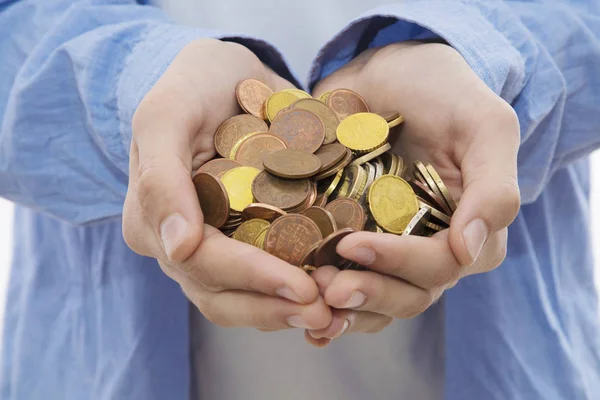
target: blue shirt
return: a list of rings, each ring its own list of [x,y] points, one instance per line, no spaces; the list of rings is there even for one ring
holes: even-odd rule
[[[188,304],[177,285],[162,274],[155,260],[134,255],[122,240],[120,215],[127,186],[127,170],[132,116],[139,102],[185,44],[198,37],[231,37],[247,46],[285,78],[293,79],[278,52],[262,41],[235,34],[219,33],[173,25],[158,9],[132,1],[0,0],[0,195],[18,203],[15,221],[15,247],[5,321],[0,393],[1,399],[187,399],[189,394]],[[339,68],[366,48],[406,40],[440,36],[459,51],[486,84],[515,107],[521,124],[522,140],[519,155],[519,180],[524,206],[509,231],[508,255],[503,265],[491,273],[466,278],[445,294],[445,399],[592,399],[600,397],[600,332],[598,300],[594,286],[589,221],[589,170],[586,156],[600,144],[600,4],[592,0],[566,1],[476,1],[408,0],[374,10],[352,22],[320,51],[314,61],[307,87]]]

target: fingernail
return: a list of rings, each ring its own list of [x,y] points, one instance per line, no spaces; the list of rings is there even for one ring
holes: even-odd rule
[[[281,297],[296,303],[302,303],[302,301],[290,288],[286,286],[283,286],[276,289],[276,294]]]
[[[298,315],[289,316],[286,320],[288,324],[292,327],[299,328],[311,329],[313,327],[311,327]]]
[[[350,323],[349,319],[345,319],[344,322],[343,326],[341,330],[336,336],[332,337],[332,339],[335,339],[339,337],[343,334],[345,333],[345,332],[349,327]]]
[[[360,246],[362,247],[357,247],[351,250],[347,256],[354,261],[364,266],[368,266],[374,263],[376,258],[376,254],[371,248]]]
[[[346,302],[342,308],[354,308],[359,307],[365,303],[366,297],[362,292],[358,291],[354,291],[351,296],[349,300]]]
[[[166,253],[170,260],[172,255],[180,244],[185,240],[188,232],[189,225],[185,218],[181,214],[175,213],[167,217],[161,224],[160,229],[161,239]]]
[[[475,219],[466,226],[463,231],[463,238],[465,242],[466,246],[471,258],[471,264],[476,260],[481,250],[487,239],[489,232],[489,230],[485,223],[480,219]]]
[[[309,335],[313,338],[316,339],[321,339],[322,337],[322,336],[318,334],[314,331],[310,330],[308,330]]]

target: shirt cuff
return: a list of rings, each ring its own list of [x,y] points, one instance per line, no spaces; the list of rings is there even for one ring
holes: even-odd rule
[[[140,102],[166,70],[178,53],[189,43],[199,38],[212,38],[239,43],[253,51],[261,61],[270,67],[273,71],[297,86],[300,86],[297,79],[292,73],[281,53],[273,46],[262,40],[240,34],[211,31],[171,24],[160,24],[150,27],[132,49],[120,76],[117,88],[117,104],[122,144],[127,160],[132,136],[132,130],[131,125],[133,116]]]
[[[499,12],[497,7],[488,9],[482,2],[435,0],[427,1],[409,0],[399,4],[383,6],[375,9],[352,21],[337,35],[322,48],[312,64],[307,84],[311,90],[317,82],[343,66],[366,49],[403,41],[429,39],[438,37],[444,40],[459,52],[478,76],[497,94],[510,103],[514,100],[523,88],[525,77],[525,62],[518,47],[526,45],[524,37],[518,38],[523,33],[518,29],[500,31],[496,26],[516,25],[521,27],[521,22],[509,12]]]

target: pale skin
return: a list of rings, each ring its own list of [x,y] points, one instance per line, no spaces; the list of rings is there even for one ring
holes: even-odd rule
[[[449,228],[429,238],[360,232],[347,236],[336,248],[342,256],[369,266],[369,272],[339,271],[332,267],[322,267],[310,275],[254,247],[230,239],[203,222],[203,217],[191,179],[192,172],[214,156],[213,135],[220,123],[238,112],[234,91],[239,80],[251,77],[262,80],[276,91],[293,86],[263,65],[250,51],[239,45],[204,38],[186,46],[142,101],[134,117],[130,162],[130,183],[124,209],[123,230],[126,242],[136,253],[157,258],[164,272],[179,283],[187,296],[210,321],[225,327],[251,327],[271,331],[293,327],[306,328],[306,341],[317,346],[327,345],[331,339],[352,332],[379,332],[395,319],[411,318],[422,313],[462,277],[495,269],[505,259],[507,228],[519,211],[520,199],[516,175],[516,157],[519,144],[519,124],[512,108],[487,88],[456,51],[443,44],[402,43],[370,50],[318,84],[314,96],[336,88],[347,88],[359,92],[374,111],[400,110],[407,120],[393,149],[410,163],[416,159],[432,162],[454,197],[461,200]]]

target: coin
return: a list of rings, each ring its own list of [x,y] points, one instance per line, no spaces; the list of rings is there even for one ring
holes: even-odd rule
[[[260,249],[264,249],[264,243],[267,231],[268,231],[270,225],[263,228],[257,236],[253,243],[254,246]]]
[[[273,152],[287,148],[286,143],[280,138],[274,135],[267,133],[258,133],[243,140],[239,145],[235,154],[235,160],[246,166],[250,166],[262,170],[264,170],[263,161],[266,156]]]
[[[314,266],[319,267],[327,265],[337,266],[341,266],[346,260],[337,253],[336,248],[341,240],[355,231],[350,228],[344,228],[332,233],[323,240],[322,240],[314,254]]]
[[[402,234],[405,235],[420,235],[422,232],[428,217],[431,209],[426,206],[420,208],[418,212],[415,215],[410,221]]]
[[[397,157],[398,162],[397,164],[397,168],[394,174],[395,175],[400,177],[404,179],[408,163],[406,163],[402,157],[398,156]]]
[[[343,174],[343,170],[341,170],[333,177],[332,177],[330,181],[322,181],[324,182],[323,186],[325,189],[323,192],[325,196],[325,197],[329,197],[336,189],[339,184],[340,184]]]
[[[294,93],[282,91],[274,93],[269,97],[265,103],[265,113],[269,121],[274,121],[280,111],[288,108],[293,103],[299,99]]]
[[[433,166],[428,162],[425,166],[427,170],[436,184],[441,193],[443,198],[446,202],[453,213],[457,207],[455,202],[449,191],[441,178]]]
[[[376,172],[376,168],[372,165],[370,163],[366,163],[363,165],[367,174],[367,177],[365,185],[362,191],[358,200],[359,204],[360,204],[365,207],[367,196],[368,190],[370,186],[375,179]]]
[[[371,214],[379,226],[390,233],[401,234],[415,214],[418,212],[418,202],[415,194],[412,188],[406,181],[399,177],[391,175],[384,175],[374,181],[369,190],[368,195],[368,201]]]
[[[204,217],[204,222],[216,228],[220,228],[226,223],[229,216],[229,199],[226,189],[217,177],[205,172],[200,172],[195,175],[193,180]]]
[[[417,196],[418,203],[420,208],[425,207],[430,207],[430,218],[431,222],[437,223],[440,225],[449,225],[451,220],[449,216],[438,210],[432,205],[422,199],[421,197]]]
[[[424,199],[428,203],[434,208],[436,208],[440,210],[447,215],[451,215],[451,211],[448,206],[446,202],[438,195],[432,192],[427,185],[423,184],[423,182],[417,179],[412,179],[408,181],[411,186],[417,195]],[[418,171],[414,170],[415,174],[418,174]]]
[[[314,154],[321,160],[321,170],[325,171],[329,169],[339,162],[347,155],[347,151],[346,147],[339,143],[333,143],[324,145],[317,150]]]
[[[316,199],[317,195],[317,190],[316,185],[313,181],[309,181],[310,187],[309,189],[309,193],[305,201],[298,206],[291,209],[287,209],[285,210],[289,213],[301,213],[312,206],[314,203]]]
[[[214,159],[207,162],[200,167],[196,173],[197,174],[202,172],[209,173],[213,175],[218,177],[219,174],[227,171],[233,168],[243,166],[236,161],[224,158],[217,158],[219,159]]]
[[[387,110],[382,112],[377,112],[378,116],[379,115],[387,121],[388,123],[400,117],[400,113],[396,111],[391,110]]]
[[[404,117],[402,116],[400,116],[394,119],[395,120],[388,121],[388,126],[390,129],[394,128],[398,126],[403,122],[404,122]]]
[[[267,119],[263,109],[266,101],[274,92],[264,83],[256,79],[249,78],[239,82],[236,88],[236,97],[241,108],[246,112],[264,120]]]
[[[269,228],[270,224],[269,222],[261,219],[252,219],[242,223],[236,230],[233,235],[234,239],[248,244],[253,245],[256,239],[263,229]]]
[[[365,222],[365,214],[362,207],[356,200],[345,198],[340,198],[328,203],[324,208],[333,215],[338,229],[351,228],[356,231],[359,231],[363,229]]]
[[[342,121],[350,115],[358,113],[365,113],[369,112],[369,107],[363,98],[356,93],[348,89],[336,89],[327,97],[327,104],[337,116],[340,121]]]
[[[382,160],[381,162],[381,158],[378,158],[372,161],[372,163],[375,168],[375,180],[384,174],[384,166]]]
[[[435,224],[431,222],[425,222],[425,226],[430,229],[436,232],[438,232],[443,230],[447,228],[445,228],[439,225]]]
[[[398,165],[398,157],[394,156],[396,155],[388,152],[383,154],[380,157],[383,163],[384,167],[383,174],[390,174],[395,175]]]
[[[319,194],[318,194],[314,204],[314,206],[320,207],[324,207],[327,203],[327,197],[325,193],[321,193]]]
[[[315,175],[321,168],[321,161],[316,155],[299,150],[293,149],[284,149],[267,154],[264,158],[263,163],[266,170],[275,175],[283,178],[292,179],[300,179],[309,177]]]
[[[339,121],[335,113],[324,103],[318,100],[310,98],[311,99],[302,99],[291,105],[290,109],[304,109],[312,112],[320,118],[324,125],[325,129],[325,135],[324,144],[329,144],[335,142],[337,138],[336,135],[336,131]]]
[[[251,186],[253,195],[259,202],[269,204],[285,210],[299,206],[306,200],[310,193],[311,187],[310,183],[307,179],[299,180],[285,180],[272,175],[266,171],[262,171],[254,180]]]
[[[442,199],[443,199],[443,195],[430,174],[426,167],[422,162],[417,160],[413,164],[415,168],[413,172],[418,179],[422,180],[423,184],[424,182],[430,190]],[[446,202],[445,200],[442,201]]]
[[[320,172],[312,178],[317,181],[336,175],[339,172],[343,170],[352,160],[352,152],[348,149],[346,149],[346,154],[342,160],[329,169]]]
[[[250,204],[253,203],[252,184],[255,178],[260,172],[258,169],[250,167],[238,167],[232,169],[225,173],[221,179],[221,181],[226,189],[229,197],[230,207],[235,210],[240,212]]]
[[[320,101],[326,104],[327,104],[327,100],[331,94],[331,91],[327,91],[329,92],[324,92],[324,93],[320,95],[319,100]]]
[[[314,243],[306,252],[303,256],[299,264],[299,265],[303,267],[305,266],[309,266],[312,267],[304,270],[307,271],[307,272],[314,268],[314,256],[315,252],[319,245],[320,245],[321,241]]]
[[[349,116],[340,123],[337,129],[337,137],[340,143],[352,150],[365,152],[374,150],[384,144],[388,138],[389,130],[387,123],[383,118],[376,114],[370,113],[358,113]]]
[[[337,230],[336,222],[333,216],[330,212],[325,209],[320,207],[313,206],[301,213],[308,217],[316,223],[320,230],[323,237],[325,237]]]
[[[361,165],[376,158],[384,153],[385,153],[391,149],[391,144],[387,143],[373,151],[366,154],[354,160],[351,164],[357,165]]]
[[[298,100],[303,99],[312,99],[312,96],[306,92],[299,89],[291,88],[287,89],[283,89],[282,92],[289,93],[293,94]]]
[[[265,251],[293,265],[299,265],[307,251],[316,243],[323,238],[318,227],[311,219],[305,216],[297,214],[289,214],[279,218],[272,223],[266,234],[264,246]]]
[[[365,170],[361,166],[350,164],[344,171],[344,176],[342,179],[346,182],[348,182],[348,191],[345,193],[338,195],[342,197],[347,197],[355,200],[359,199],[365,188],[367,180],[367,174]]]
[[[264,132],[268,130],[267,124],[262,120],[256,116],[245,114],[241,114],[231,118],[222,123],[217,130],[214,137],[214,143],[216,151],[224,158],[228,158],[234,145],[243,137],[250,133],[257,132]]]
[[[253,203],[246,207],[242,212],[241,217],[244,221],[252,219],[261,219],[266,220],[272,222],[279,217],[288,214],[284,211],[277,207],[268,204],[260,203]]]
[[[262,134],[266,133],[264,132],[252,132],[247,134],[237,141],[232,148],[229,157],[229,159],[235,160],[236,159],[238,150],[241,145],[246,141],[252,137]]]
[[[318,116],[311,112],[303,109],[294,109],[280,113],[273,121],[269,132],[283,139],[287,143],[288,147],[313,153],[322,145],[325,135],[325,129],[323,123]]]

